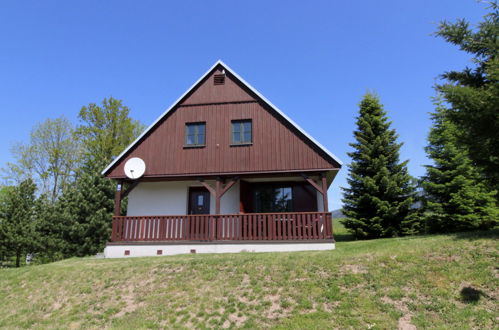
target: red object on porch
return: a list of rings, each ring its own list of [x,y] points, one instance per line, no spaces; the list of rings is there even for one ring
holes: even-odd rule
[[[176,241],[241,241],[250,240],[275,241],[298,240],[326,240],[333,239],[332,224],[332,215],[328,212],[295,212],[293,213],[258,213],[211,215],[180,215],[158,216],[114,216],[112,226],[112,242],[127,242]]]

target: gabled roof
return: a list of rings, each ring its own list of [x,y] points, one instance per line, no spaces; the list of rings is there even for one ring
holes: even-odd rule
[[[237,79],[247,88],[252,92],[272,109],[288,122],[327,155],[341,166],[342,165],[342,161],[318,142],[279,109],[236,73],[227,65],[219,59],[208,71],[204,74],[181,96],[162,114],[133,142],[119,155],[100,173],[104,176],[116,164],[136,145],[141,141],[143,137],[153,130],[156,125],[171,111],[176,108],[187,95],[192,91],[219,65]]]

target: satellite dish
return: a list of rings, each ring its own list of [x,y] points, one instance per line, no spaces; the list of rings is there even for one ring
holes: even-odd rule
[[[137,179],[141,177],[145,172],[146,166],[144,162],[141,158],[135,157],[133,157],[126,161],[124,168],[125,174],[128,178],[133,179]]]

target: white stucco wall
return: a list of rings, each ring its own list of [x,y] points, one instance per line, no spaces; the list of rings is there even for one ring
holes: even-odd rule
[[[320,212],[324,212],[324,207],[323,198],[322,194],[318,191],[316,191],[317,201],[317,211]]]
[[[202,185],[196,181],[172,181],[170,182],[143,182],[136,186],[130,193],[128,197],[128,201],[127,216],[157,215],[178,215],[187,214],[188,202],[188,191],[189,187],[198,187]],[[239,213],[239,183],[235,183],[222,197],[221,202],[221,213],[228,214],[235,213]],[[215,213],[215,199],[210,195],[210,213]],[[207,181],[208,184],[215,186],[214,182]]]

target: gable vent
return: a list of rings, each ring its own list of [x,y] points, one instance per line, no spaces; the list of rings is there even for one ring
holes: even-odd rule
[[[214,77],[214,85],[223,85],[225,82],[225,75],[223,74],[215,74]]]

